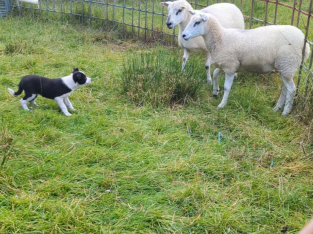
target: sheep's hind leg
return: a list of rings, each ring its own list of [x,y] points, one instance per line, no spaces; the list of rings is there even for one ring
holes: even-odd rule
[[[284,84],[283,83],[282,88],[281,94],[276,105],[273,110],[275,111],[273,112],[276,112],[283,108],[284,104],[285,104],[286,98],[287,90]]]
[[[210,54],[208,52],[207,57],[207,59],[205,65],[206,72],[207,74],[207,80],[208,84],[212,85],[210,84],[212,84],[212,80],[210,72],[211,58]]]
[[[186,64],[188,60],[190,52],[188,49],[184,49],[183,61],[182,66],[182,71],[186,70],[185,69]]]
[[[283,80],[284,85],[286,88],[286,97],[285,106],[282,115],[284,116],[288,115],[291,111],[295,95],[296,95],[296,87],[292,78],[288,80],[284,79]]]
[[[226,106],[228,98],[232,85],[234,78],[236,75],[236,73],[234,73],[230,75],[226,74],[225,78],[224,89],[224,93],[223,98],[221,102],[218,106],[218,108],[224,108]]]
[[[218,68],[216,68],[213,73],[213,96],[216,97],[218,96],[219,91],[218,76],[220,73],[220,69]]]

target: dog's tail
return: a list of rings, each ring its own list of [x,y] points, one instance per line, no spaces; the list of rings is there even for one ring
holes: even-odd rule
[[[20,84],[19,87],[19,88],[17,92],[16,92],[13,90],[9,88],[8,89],[9,93],[14,96],[20,95],[22,93],[23,89]]]

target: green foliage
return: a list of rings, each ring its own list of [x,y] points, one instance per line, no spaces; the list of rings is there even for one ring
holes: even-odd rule
[[[123,63],[123,67],[121,72],[122,86],[123,92],[127,94],[131,100],[140,105],[145,104],[150,104],[154,106],[164,105],[167,106],[172,106],[176,104],[183,104],[188,102],[188,100],[195,100],[199,98],[201,88],[204,87],[206,78],[204,66],[196,60],[191,60],[186,71],[181,71],[181,58],[179,54],[165,49],[154,49],[149,52],[133,53],[129,54]]]

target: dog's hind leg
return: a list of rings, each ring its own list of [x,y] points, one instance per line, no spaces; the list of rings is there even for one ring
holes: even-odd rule
[[[64,115],[68,116],[72,116],[71,115],[68,111],[63,99],[64,98],[58,97],[54,99],[56,101]]]
[[[29,108],[27,107],[27,103],[30,102],[35,99],[37,95],[35,94],[30,94],[32,95],[26,94],[25,97],[20,100],[21,105],[24,110],[29,111]]]
[[[75,110],[75,109],[67,96],[66,98],[65,96],[64,101],[65,105],[71,110]]]
[[[31,104],[37,106],[39,106],[35,101],[38,95],[36,95],[34,99],[30,101]]]

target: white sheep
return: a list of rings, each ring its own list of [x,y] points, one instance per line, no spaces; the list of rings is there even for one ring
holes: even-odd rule
[[[187,41],[182,38],[182,34],[191,17],[188,11],[193,10],[192,6],[185,0],[179,0],[172,2],[161,2],[161,6],[162,5],[168,8],[168,18],[166,22],[168,28],[172,29],[178,24],[179,26],[178,43],[184,50],[182,69],[184,70],[186,64],[189,57],[190,51],[207,51],[207,59],[205,65],[206,70],[207,74],[207,79],[208,83],[212,83],[210,72],[211,57],[206,47],[202,38],[200,37]],[[241,12],[238,7],[233,4],[227,3],[217,3],[200,10],[200,12],[209,13],[215,16],[219,21],[222,26],[226,28],[235,28],[244,29],[244,18]],[[213,73],[218,74],[219,73],[219,69]]]
[[[189,13],[194,14],[191,18],[183,33],[182,37],[186,40],[200,36],[202,36],[209,51],[212,57],[212,63],[223,70],[226,76],[224,86],[224,95],[222,100],[218,107],[221,108],[225,107],[234,78],[237,72],[243,71],[263,74],[275,71],[280,74],[283,84],[282,91],[274,111],[278,111],[284,107],[282,115],[287,115],[291,110],[296,91],[296,87],[293,80],[293,77],[297,71],[302,60],[306,60],[309,57],[310,49],[309,43],[305,43],[305,37],[301,30],[293,26],[287,25],[276,25],[260,27],[255,29],[248,30],[230,29],[223,28],[217,19],[213,15],[195,11]],[[215,82],[215,78],[213,75],[213,92],[216,92],[218,84]]]

